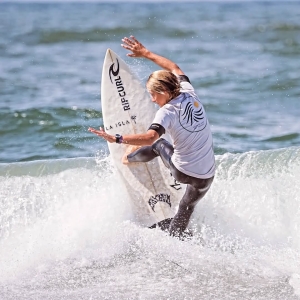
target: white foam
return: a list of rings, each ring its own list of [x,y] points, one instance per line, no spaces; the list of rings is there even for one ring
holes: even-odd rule
[[[6,215],[2,215],[2,227],[6,232],[1,242],[0,253],[0,266],[2,278],[12,278],[28,268],[44,263],[67,258],[88,245],[92,245],[105,237],[109,237],[118,223],[130,218],[130,208],[126,194],[110,170],[96,170],[76,169],[64,171],[58,174],[39,177],[31,177],[27,176],[6,178],[5,183],[5,189],[9,191],[2,203],[2,212]]]
[[[55,172],[44,173],[39,176],[22,176],[0,177],[1,230],[2,236],[0,243],[0,295],[9,298],[19,298],[25,295],[27,299],[41,298],[50,299],[76,299],[85,298],[100,299],[104,294],[109,298],[143,297],[150,299],[157,297],[181,298],[188,297],[226,299],[227,295],[234,295],[238,298],[251,298],[287,299],[299,294],[299,279],[300,259],[298,230],[299,226],[299,162],[284,149],[286,157],[293,157],[293,161],[286,161],[287,168],[283,169],[283,151],[272,160],[272,168],[261,165],[262,157],[256,153],[247,153],[243,159],[238,155],[226,155],[218,158],[219,167],[215,182],[206,197],[197,205],[192,222],[195,232],[193,240],[183,242],[173,238],[158,230],[150,230],[137,225],[131,213],[130,203],[109,162],[100,161],[95,166],[68,168]]]
[[[289,280],[289,284],[294,288],[294,292],[296,296],[297,295],[300,296],[300,275],[296,273],[295,273],[293,274],[292,274]]]

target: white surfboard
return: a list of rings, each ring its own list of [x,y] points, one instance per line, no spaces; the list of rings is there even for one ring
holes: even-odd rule
[[[152,122],[157,109],[139,80],[124,61],[117,55],[112,50],[108,49],[104,61],[102,73],[101,92],[101,97],[103,121],[106,132],[113,135],[118,134],[124,135],[128,134],[145,133],[148,129]],[[184,186],[175,181],[168,170],[163,164],[159,157],[147,163],[134,163],[127,165],[122,164],[121,160],[128,145],[112,143],[108,143],[111,158],[120,177],[129,195],[136,221],[142,225],[149,226],[164,219],[173,217],[177,210],[178,204],[181,198]]]

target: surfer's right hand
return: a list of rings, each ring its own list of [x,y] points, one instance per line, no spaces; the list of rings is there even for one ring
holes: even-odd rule
[[[147,57],[148,53],[149,55],[149,50],[138,41],[134,36],[130,36],[130,38],[125,37],[121,40],[125,43],[120,45],[126,49],[131,51],[133,53],[128,53],[127,56],[134,57]]]
[[[95,134],[100,137],[104,138],[107,141],[111,143],[112,143],[116,142],[116,138],[114,136],[110,135],[104,131],[104,129],[100,127],[100,130],[96,130],[96,129],[90,127],[89,129],[88,127],[88,131],[89,131]]]

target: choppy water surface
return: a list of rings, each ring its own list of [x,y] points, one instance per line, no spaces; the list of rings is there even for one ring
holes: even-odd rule
[[[300,259],[299,255],[300,199],[299,177],[300,171],[300,59],[300,2],[277,2],[231,3],[107,4],[18,4],[0,3],[0,299],[300,299]],[[100,94],[101,69],[106,49],[111,48],[125,60],[143,81],[157,67],[146,61],[126,57],[126,51],[120,47],[121,38],[133,34],[153,51],[174,59],[190,78],[205,105],[213,132],[218,167],[215,181],[209,193],[197,207],[192,219],[193,239],[182,242],[161,232],[140,227],[135,221],[128,198],[117,177],[109,158],[106,143],[87,132],[88,126],[102,126]]]
[[[102,125],[100,106],[100,84],[102,64],[106,49],[110,47],[128,62],[143,81],[151,71],[155,70],[156,66],[143,60],[135,60],[126,57],[126,51],[120,47],[121,38],[133,34],[152,50],[175,60],[190,78],[205,105],[212,125],[217,153],[236,152],[287,147],[299,144],[299,98],[300,40],[299,3],[247,3],[143,4],[1,4],[0,15],[0,126],[0,161],[8,162],[67,157],[94,156],[96,148],[106,148],[106,144],[86,132],[87,127]]]

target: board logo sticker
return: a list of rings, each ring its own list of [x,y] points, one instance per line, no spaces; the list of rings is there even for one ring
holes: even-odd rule
[[[131,116],[131,120],[133,120],[136,125],[136,116]]]
[[[162,194],[158,194],[154,196],[151,196],[148,202],[148,203],[152,209],[154,213],[155,211],[154,209],[157,202],[162,202],[166,203],[171,207],[170,195],[161,193]]]
[[[109,76],[111,83],[115,85],[117,89],[118,94],[120,98],[121,104],[123,108],[124,111],[130,110],[130,105],[128,100],[126,98],[125,100],[126,93],[125,89],[123,85],[121,77],[119,74],[120,68],[118,59],[116,57],[116,62],[117,64],[115,69],[115,62],[112,63],[109,69]],[[116,78],[112,78],[112,74],[114,77]]]
[[[204,113],[204,109],[202,105],[198,99],[191,96],[185,96],[181,103],[181,107],[180,111],[179,118],[180,123],[183,128],[190,132],[197,132],[201,131],[205,128],[207,124],[207,120]]]

